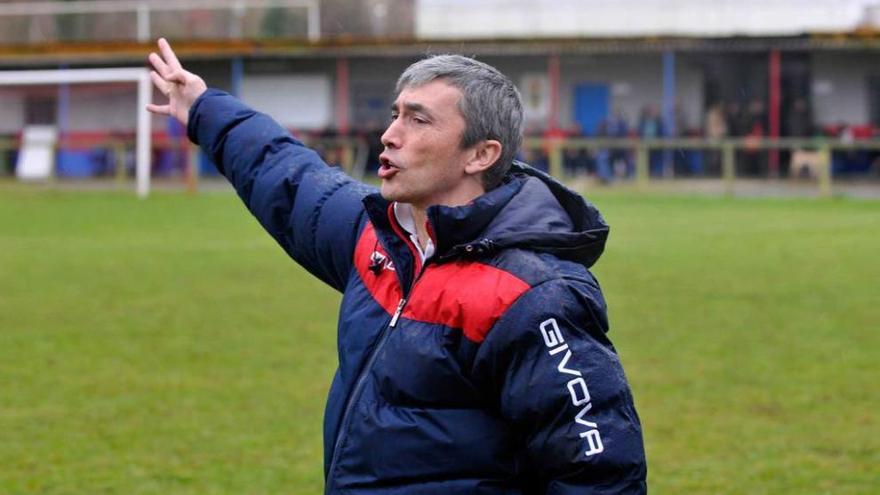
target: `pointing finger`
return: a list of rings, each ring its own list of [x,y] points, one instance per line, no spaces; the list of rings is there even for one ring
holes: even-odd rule
[[[178,59],[175,54],[170,45],[165,38],[160,38],[158,41],[158,45],[161,53],[164,60],[171,69],[181,69],[182,67]]]
[[[171,70],[161,57],[155,53],[149,53],[148,60],[158,73],[164,76],[171,72]]]

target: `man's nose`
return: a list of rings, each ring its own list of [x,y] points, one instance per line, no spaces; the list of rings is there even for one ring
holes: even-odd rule
[[[380,138],[380,142],[387,148],[399,148],[400,144],[400,134],[397,128],[397,120],[393,120],[386,129]]]

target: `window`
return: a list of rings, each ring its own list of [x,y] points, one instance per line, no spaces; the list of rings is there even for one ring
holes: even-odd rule
[[[49,96],[44,96],[28,96],[25,101],[25,125],[55,125],[57,117],[57,109],[56,98]]]

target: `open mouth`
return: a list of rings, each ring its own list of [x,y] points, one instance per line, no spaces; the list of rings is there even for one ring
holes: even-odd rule
[[[379,156],[380,166],[378,172],[378,176],[382,179],[387,179],[393,176],[400,170],[391,160],[383,156]]]

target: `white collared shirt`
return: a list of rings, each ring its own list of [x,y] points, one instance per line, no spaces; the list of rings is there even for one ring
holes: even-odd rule
[[[427,240],[425,249],[423,251],[419,241],[411,204],[395,202],[393,205],[393,210],[396,218],[401,227],[406,231],[420,256],[423,263],[434,254],[435,248],[433,241],[430,237]]]

